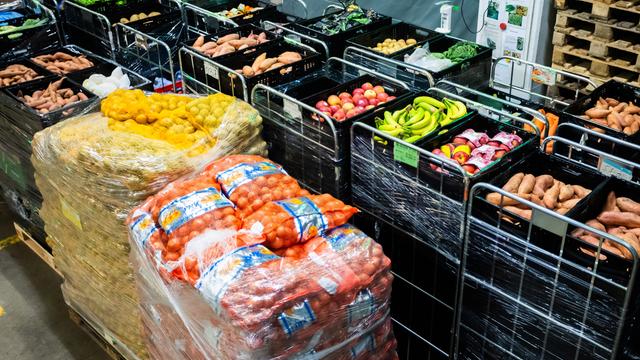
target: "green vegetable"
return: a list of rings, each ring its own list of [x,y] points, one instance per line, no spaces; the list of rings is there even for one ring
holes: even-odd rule
[[[468,42],[458,42],[452,46],[446,51],[442,53],[432,53],[433,56],[440,59],[448,59],[455,63],[458,63],[473,57],[477,55],[478,51],[478,45],[474,43]]]

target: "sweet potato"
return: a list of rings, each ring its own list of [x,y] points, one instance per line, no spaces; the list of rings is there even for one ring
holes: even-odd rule
[[[517,215],[527,220],[530,220],[532,216],[532,210],[527,210],[512,206],[505,206],[504,209],[505,210]]]
[[[611,98],[606,98],[605,100],[609,106],[617,106],[620,102],[618,100]]]
[[[640,228],[640,215],[630,212],[626,212],[604,211],[596,219],[603,224],[609,226],[624,226],[628,228]]]
[[[622,102],[612,108],[612,112],[616,112],[618,113],[622,112],[626,108],[628,104],[623,102]]]
[[[508,180],[508,182],[501,188],[504,190],[510,192],[516,192],[525,175],[524,173],[518,173],[514,175]]]
[[[287,65],[300,60],[302,59],[302,57],[300,53],[288,51],[283,53],[278,56],[278,62],[280,62]]]
[[[244,66],[242,70],[243,75],[249,77],[253,76],[256,74],[250,66]]]
[[[193,44],[192,46],[196,48],[203,46],[205,42],[205,37],[201,35],[202,36],[199,36]]]
[[[219,38],[217,41],[217,44],[220,45],[232,40],[236,40],[240,38],[240,35],[236,33],[232,33],[234,34],[228,34]]]
[[[256,58],[251,66],[255,73],[259,68],[260,70],[260,64],[265,60],[267,55],[266,53],[262,53]]]
[[[612,112],[609,110],[595,108],[591,108],[584,113],[591,118],[603,118],[609,115]]]
[[[215,42],[207,42],[200,46],[200,51],[204,52],[208,50],[214,49],[218,47],[218,44]]]
[[[558,204],[560,208],[564,208],[571,209],[577,205],[577,203],[582,199],[577,198],[575,199],[573,199],[567,200]]]
[[[633,115],[625,113],[622,113],[619,118],[621,126],[626,127],[630,126],[631,124],[635,122]]]
[[[527,194],[531,193],[534,187],[535,183],[535,176],[531,174],[526,174],[523,178],[520,184],[519,184],[517,192],[520,194]]]
[[[631,103],[626,107],[625,111],[630,114],[639,114],[640,112],[640,107],[639,107],[632,103]]]
[[[588,221],[587,220],[586,225],[602,231],[605,232],[607,231],[605,226],[597,220],[595,219],[593,219]]]
[[[578,198],[582,198],[590,194],[591,190],[589,189],[587,189],[579,185],[572,185],[574,192],[574,193]]]
[[[629,198],[624,197],[620,197],[616,199],[615,198],[615,203],[621,211],[626,212],[630,212],[635,214],[640,215],[640,203],[638,203]]]
[[[595,105],[596,108],[601,109],[608,109],[610,105],[609,105],[607,101],[601,97],[597,100],[597,101]]]
[[[543,201],[545,205],[548,209],[555,209],[557,205],[558,198],[560,190],[560,184],[559,182],[555,182],[553,186],[545,192],[545,193],[543,197]]]
[[[546,175],[541,175],[537,177],[536,176],[535,186],[534,184],[533,194],[541,198],[543,197],[546,190],[553,185],[554,181],[553,177],[550,175],[544,174]]]
[[[260,63],[259,68],[260,69],[264,71],[265,71],[271,67],[271,66],[277,62],[277,58],[268,58],[266,59]]]
[[[555,213],[556,212],[561,215],[565,215],[570,209],[570,208],[561,207],[556,209],[555,208]]]
[[[621,125],[619,121],[619,113],[612,111],[607,116],[607,122],[608,126],[614,129],[620,129],[621,131]]]
[[[570,185],[566,185],[566,184],[561,186],[559,196],[559,201],[562,202],[566,201],[570,199],[574,196],[574,190],[572,186]]]

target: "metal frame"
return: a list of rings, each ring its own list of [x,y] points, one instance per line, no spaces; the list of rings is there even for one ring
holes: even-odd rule
[[[247,85],[247,80],[245,76],[235,70],[218,63],[215,58],[207,57],[186,47],[181,47],[178,56],[181,71],[183,78],[183,91],[186,93],[199,93],[189,87],[189,82],[193,82],[198,86],[202,87],[209,93],[216,93],[220,91],[210,86],[209,82],[205,75],[205,80],[198,79],[196,75],[184,71],[183,60],[183,53],[186,57],[190,57],[192,68],[194,64],[194,57],[204,62],[205,70],[208,66],[217,69],[218,74],[222,74],[221,70],[227,73],[234,74],[241,82],[243,90],[243,100],[250,101],[250,94]],[[297,46],[304,48],[314,53],[317,51],[309,46],[287,38],[287,41],[293,43]],[[218,88],[221,88],[220,76],[218,76]],[[231,94],[234,96],[238,96],[238,94]]]
[[[296,31],[270,21],[264,21],[263,24],[266,27],[270,26],[276,29],[280,30],[289,34],[289,36],[283,35],[285,37],[289,39],[294,41],[299,42],[303,39],[310,42],[315,43],[322,47],[325,53],[325,58],[328,59],[330,58],[330,52],[327,44],[320,40],[305,34]]]
[[[539,120],[545,125],[544,132],[541,134],[544,139],[548,136],[549,124],[547,118],[537,110],[526,107],[522,105],[513,103],[503,99],[495,97],[490,95],[447,80],[440,80],[436,85],[437,88],[441,85],[445,85],[453,87],[460,91],[468,92],[477,96],[509,106],[515,108],[528,114],[533,117],[537,118]],[[533,127],[540,129],[535,125]]]
[[[470,194],[466,229],[461,266],[463,276],[459,286],[459,307],[457,316],[456,343],[454,352],[456,356],[460,355],[461,330],[470,331],[485,344],[497,347],[513,358],[519,358],[514,352],[513,344],[516,334],[516,325],[521,309],[528,311],[546,322],[545,336],[542,344],[532,344],[543,347],[539,358],[544,358],[551,324],[561,328],[567,333],[578,337],[575,359],[578,359],[583,341],[602,350],[610,353],[610,359],[615,359],[620,345],[621,337],[628,313],[628,308],[640,258],[634,248],[623,240],[565,216],[561,215],[492,185],[484,183],[478,183],[472,187]],[[469,253],[472,236],[478,229],[483,230],[485,234],[480,236],[503,239],[525,247],[522,251],[523,261],[518,262],[520,281],[517,295],[494,286],[494,272],[489,279],[479,278],[467,272],[467,262],[469,258],[486,256],[487,254]],[[514,320],[511,332],[511,349],[504,349],[485,333],[481,334],[466,325],[462,317],[464,302],[465,279],[484,286],[492,294],[491,299],[498,298],[515,307],[515,314],[508,318]],[[567,230],[557,235],[562,237],[559,253],[550,253],[531,244],[535,217],[547,217],[562,223],[576,227],[595,234],[601,238],[594,256],[593,264],[589,267],[575,263],[564,257],[565,242],[568,235]],[[596,280],[601,284],[607,284],[625,292],[624,299],[620,305],[619,320],[611,346],[604,345],[586,337],[585,332],[586,323],[593,308],[591,302]],[[512,199],[533,210],[533,214],[528,226],[526,239],[502,227],[503,208],[499,209],[497,225],[491,225],[473,216],[473,206],[475,195],[481,191],[496,192],[507,198]],[[576,269],[589,277],[589,287],[586,297],[586,304],[578,330],[554,317],[554,307],[559,288],[559,280],[566,266]],[[531,248],[541,252],[549,259],[553,259],[554,264],[543,261],[547,269],[553,269],[553,286],[550,303],[547,309],[541,309],[528,303],[528,299],[523,294],[525,272],[528,268],[528,261],[539,262],[531,252]],[[601,261],[600,257],[603,244],[605,240],[611,241],[627,249],[632,256],[632,266],[630,270],[628,282],[621,284],[605,277],[598,272]],[[550,136],[543,140],[541,147],[542,152],[551,141],[564,143],[581,151],[589,152],[636,168],[640,168],[638,164],[557,136]],[[489,254],[493,253],[493,264],[499,254],[499,249],[484,249]],[[551,154],[574,162],[571,156],[573,152],[569,151],[568,156]]]
[[[408,80],[402,80],[416,87],[416,76],[423,76],[427,79],[430,88],[436,84],[430,71],[424,68],[393,59],[382,56],[371,51],[352,46],[348,46],[343,53],[343,59],[358,63],[358,58],[375,64],[380,72],[384,73],[389,72],[393,72],[397,78],[399,72],[402,76]],[[407,69],[411,70],[413,71],[407,71]]]
[[[537,68],[541,68],[566,77],[585,83],[589,86],[597,87],[597,84],[588,78],[583,76],[578,75],[562,70],[543,65],[533,62],[508,56],[504,56],[494,59],[491,69],[491,74],[489,84],[489,86],[497,90],[502,90],[498,87],[508,88],[507,96],[521,99],[520,97],[514,94],[514,90],[549,101],[550,105],[558,104],[564,106],[568,106],[569,103],[544,95],[528,90],[525,88],[514,85],[514,79],[515,65],[525,65],[525,67],[530,66],[534,69]],[[496,80],[496,69],[498,64],[503,61],[511,65],[510,83],[503,83]],[[576,89],[574,100],[577,100],[580,90]]]

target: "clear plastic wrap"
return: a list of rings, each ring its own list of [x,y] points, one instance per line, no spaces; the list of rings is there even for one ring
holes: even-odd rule
[[[214,179],[225,181],[215,169],[261,164],[271,172],[279,167],[265,159],[240,156],[215,162],[199,175],[173,183],[132,212],[129,219],[132,262],[136,265],[145,325],[151,331],[147,339],[154,357],[164,358],[267,359],[321,358],[334,359],[395,359],[395,344],[388,317],[392,275],[390,269],[391,262],[384,254],[380,245],[351,225],[343,225],[356,210],[327,195],[299,197],[286,200],[269,201],[260,209],[244,219],[243,229],[236,230],[235,221],[218,225],[222,219],[237,220],[239,209],[219,191]],[[327,226],[286,246],[282,244],[275,250],[266,226],[256,226],[260,220],[276,218],[268,214],[271,207],[287,202],[313,204],[323,210],[324,215],[311,211],[294,218],[299,223],[308,218],[341,216],[341,220],[326,221]],[[179,264],[166,256],[169,230],[186,234],[183,250],[179,250]],[[174,190],[196,181],[209,191],[209,197],[200,198],[196,189],[185,196]],[[169,212],[177,207],[181,209],[168,227],[156,213]],[[242,186],[265,182],[279,173],[260,175]],[[159,199],[171,200],[162,209],[154,210]],[[208,230],[192,232],[195,221]],[[181,271],[174,271],[178,266],[190,275],[185,279]],[[217,216],[223,210],[225,217]]]
[[[96,323],[111,331],[119,340],[140,357],[147,357],[146,348],[143,340],[138,296],[128,258],[130,250],[125,219],[130,210],[174,180],[197,171],[213,159],[232,153],[254,152],[264,154],[267,146],[260,137],[261,116],[246,103],[224,95],[216,95],[195,99],[184,97],[163,95],[141,96],[143,92],[118,90],[107,99],[118,99],[105,108],[110,118],[97,112],[63,121],[40,132],[34,137],[32,162],[36,171],[36,182],[44,198],[41,212],[57,266],[64,276],[63,291],[68,300],[75,304]],[[201,139],[186,138],[183,133],[170,135],[167,130],[174,125],[185,127],[184,120],[207,131]],[[153,118],[154,114],[163,116],[156,120],[142,124],[126,116],[143,115]],[[165,118],[170,118],[173,123],[163,131],[157,130]],[[211,114],[208,125],[200,125],[208,119],[198,117],[201,112]]]

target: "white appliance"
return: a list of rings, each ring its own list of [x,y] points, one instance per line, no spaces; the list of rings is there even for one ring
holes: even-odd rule
[[[532,62],[536,62],[541,58],[539,42],[542,31],[542,24],[545,7],[545,0],[479,0],[476,42],[494,48],[493,59],[503,56],[511,56]],[[513,83],[514,87],[531,90],[531,81],[532,67],[522,64],[513,66],[513,78],[511,73],[513,65],[502,60],[496,67],[495,81],[503,83]],[[523,92],[517,96],[528,98]]]

